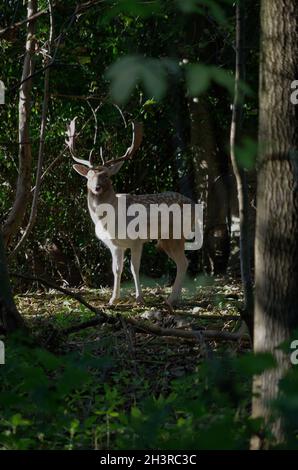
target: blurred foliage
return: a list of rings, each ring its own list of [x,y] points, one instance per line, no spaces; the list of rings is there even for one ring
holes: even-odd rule
[[[252,376],[274,367],[275,363],[270,355],[261,354],[257,356],[248,354],[237,357],[225,353],[199,364],[194,372],[169,382],[166,393],[157,393],[153,391],[156,380],[146,373],[146,367],[141,374],[131,376],[128,369],[119,370],[112,354],[114,340],[113,336],[106,345],[106,355],[94,356],[95,346],[84,347],[84,353],[72,352],[58,355],[37,347],[19,337],[10,339],[7,343],[7,364],[1,367],[0,418],[0,449],[137,449],[174,450],[183,449],[210,450],[248,449],[251,436],[262,429],[274,448],[269,428],[264,430],[261,420],[250,418],[250,395]],[[298,409],[297,396],[298,371],[297,367],[289,371],[282,383],[282,394],[276,405],[281,411],[289,429],[287,445],[297,450]]]

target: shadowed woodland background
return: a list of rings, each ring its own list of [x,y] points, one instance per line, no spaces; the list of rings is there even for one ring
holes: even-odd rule
[[[5,365],[0,365],[0,449],[93,449],[100,450],[113,449],[297,449],[298,422],[297,391],[298,271],[297,108],[291,100],[292,82],[298,78],[297,45],[298,6],[295,0],[154,0],[90,0],[85,2],[42,0],[9,0],[0,2],[0,78],[5,86],[5,104],[0,104],[0,343],[5,349]],[[65,143],[67,125],[76,116],[77,154],[84,159],[96,154],[99,163],[123,155],[131,140],[131,121],[141,121],[144,126],[144,140],[136,156],[126,163],[114,179],[116,192],[143,194],[174,190],[204,204],[204,244],[200,251],[187,253],[190,260],[183,303],[173,311],[163,301],[175,274],[173,264],[150,243],[145,248],[141,263],[146,307],[136,306],[129,295],[131,276],[127,256],[123,277],[125,295],[116,307],[107,306],[112,277],[110,253],[96,238],[87,208],[85,182],[72,170],[72,160]]]
[[[55,35],[62,35],[50,73],[50,97],[44,155],[44,170],[58,157],[64,144],[66,125],[74,116],[78,116],[77,129],[89,120],[80,137],[78,152],[85,159],[93,147],[94,129],[95,124],[90,107],[97,108],[97,141],[94,149],[100,162],[100,146],[106,159],[121,155],[130,141],[130,127],[125,128],[122,117],[109,94],[109,84],[105,73],[110,64],[125,54],[167,58],[178,64],[181,59],[192,63],[198,60],[209,65],[233,70],[234,64],[233,26],[220,26],[212,16],[182,15],[173,2],[165,2],[155,15],[150,14],[129,16],[129,12],[118,15],[108,6],[87,12],[73,19],[73,2],[65,2],[55,8]],[[193,256],[190,272],[206,272],[223,273],[227,269],[230,247],[231,217],[237,215],[237,199],[233,174],[229,160],[229,139],[231,95],[226,88],[213,81],[210,88],[195,101],[188,94],[182,68],[172,66],[168,71],[168,88],[162,101],[158,102],[139,86],[133,94],[128,106],[120,105],[126,121],[136,119],[144,122],[144,140],[141,149],[132,162],[128,162],[116,178],[115,185],[119,192],[147,193],[175,190],[205,203],[205,239],[203,251]],[[87,212],[85,183],[73,172],[71,159],[66,150],[44,177],[38,206],[38,215],[33,232],[14,260],[18,265],[22,264],[38,275],[46,273],[71,285],[86,284],[90,286],[108,285],[111,281],[110,254],[95,238],[93,228]],[[23,45],[21,30],[7,32],[1,44],[1,61],[5,65],[6,105],[1,107],[1,211],[3,223],[10,208],[17,176],[15,156],[18,149],[16,100],[22,65],[21,57]],[[257,52],[258,36],[256,32],[255,17],[258,6],[250,5],[249,20],[248,65],[250,80],[255,92],[247,102],[245,113],[245,135],[253,140],[256,135],[256,97],[258,68],[254,59]],[[33,160],[32,187],[34,186],[34,169],[38,150],[40,117],[42,103],[43,77],[41,72],[34,77],[31,104],[31,136]],[[155,255],[150,244],[145,251],[142,264],[143,274],[158,278],[168,270],[166,257]],[[38,25],[37,36],[40,45],[47,40],[48,19],[41,17]],[[2,14],[2,26],[11,24],[12,7],[8,3]],[[43,67],[42,54],[37,54],[35,68],[37,72]],[[19,5],[15,13],[16,18],[25,16],[25,8]],[[255,180],[253,170],[251,176],[253,189]],[[233,15],[233,7],[226,13]],[[150,69],[146,79],[150,81]]]

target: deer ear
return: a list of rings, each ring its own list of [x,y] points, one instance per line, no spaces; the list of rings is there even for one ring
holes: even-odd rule
[[[108,167],[109,176],[113,176],[118,173],[118,172],[121,168],[124,162],[124,161],[116,163],[115,164]]]
[[[82,165],[78,164],[74,164],[73,167],[74,170],[82,176],[85,177],[87,177],[87,174],[89,170],[90,169]]]

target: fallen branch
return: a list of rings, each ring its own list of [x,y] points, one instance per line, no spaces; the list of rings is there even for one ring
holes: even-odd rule
[[[156,336],[161,336],[174,337],[186,339],[191,340],[198,340],[198,331],[194,330],[186,330],[171,328],[167,328],[159,327],[155,325],[145,322],[141,322],[136,320],[132,318],[126,318],[126,322],[134,326],[138,331],[147,333],[152,334]],[[245,338],[243,334],[233,333],[228,332],[224,331],[212,330],[199,330],[200,333],[204,338],[209,339],[219,340],[219,339],[231,341],[237,341],[241,339]]]
[[[212,330],[186,330],[171,328],[165,328],[159,327],[148,322],[141,322],[134,319],[125,317],[125,322],[135,328],[137,332],[141,333],[150,334],[155,336],[174,337],[194,341],[198,341],[200,336],[204,339],[215,340],[238,341],[242,339],[249,339],[248,336],[240,333],[232,333],[224,331]],[[98,318],[91,319],[90,321],[83,322],[60,330],[61,335],[67,335],[92,327],[100,325],[103,323],[115,323],[116,317],[107,317],[106,319]],[[123,318],[118,313],[118,317]]]
[[[14,272],[10,272],[9,275],[13,277],[22,279],[34,282],[37,282],[67,295],[68,296],[73,298],[97,315],[108,321],[109,316],[102,310],[92,305],[80,294],[70,289],[65,288],[60,286],[53,282],[41,277],[36,277],[31,275],[27,275],[21,274]]]
[[[134,318],[125,317],[125,321],[136,329],[137,332],[159,336],[182,338],[187,340],[198,341],[198,335],[205,339],[215,340],[238,341],[242,339],[248,339],[248,336],[241,333],[231,333],[226,331],[212,330],[185,330],[174,328],[167,328],[159,327],[148,322],[135,320]],[[80,294],[69,289],[61,287],[54,283],[43,278],[29,275],[25,275],[13,272],[9,272],[11,276],[14,277],[40,283],[46,286],[61,292],[73,298],[97,315],[97,317],[88,321],[79,323],[60,330],[61,334],[66,335],[91,327],[97,326],[106,323],[114,324],[117,319],[115,316],[108,315],[101,309],[99,309],[91,304]],[[119,313],[118,318],[122,316]]]

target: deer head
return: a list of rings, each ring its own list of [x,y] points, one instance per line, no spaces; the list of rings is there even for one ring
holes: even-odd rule
[[[94,153],[90,152],[89,160],[84,160],[76,157],[75,152],[75,122],[76,118],[74,118],[67,127],[67,136],[66,143],[71,153],[72,157],[77,163],[73,165],[74,170],[87,179],[87,186],[89,191],[96,196],[100,196],[112,189],[112,184],[111,177],[118,173],[124,162],[124,161],[132,158],[140,146],[142,141],[143,127],[141,123],[133,122],[132,125],[133,136],[131,145],[127,149],[124,155],[120,158],[108,160],[101,166],[95,164],[93,154]]]

